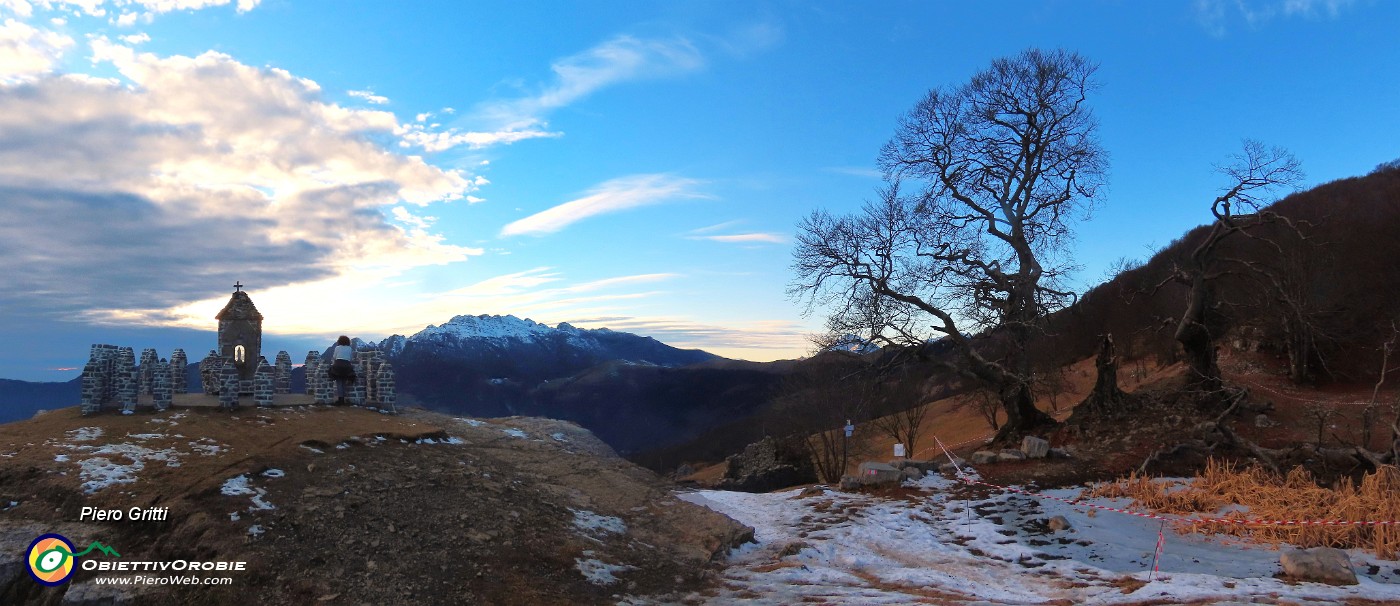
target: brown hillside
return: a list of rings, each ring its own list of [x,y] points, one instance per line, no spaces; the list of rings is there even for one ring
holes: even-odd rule
[[[39,532],[59,532],[82,546],[96,539],[120,551],[120,561],[243,560],[250,570],[231,574],[232,585],[217,587],[165,587],[140,593],[139,603],[282,604],[578,604],[615,602],[614,596],[668,593],[699,587],[713,555],[743,537],[746,529],[721,516],[674,499],[653,474],[624,461],[586,431],[571,423],[525,418],[477,421],[412,410],[394,418],[358,408],[291,407],[223,413],[202,409],[179,409],[161,414],[81,416],[71,407],[0,427],[0,554],[19,559]],[[29,578],[21,561],[4,562],[0,603],[56,604],[65,599],[102,599],[104,589],[91,583],[97,572],[79,571],[68,585],[45,589]],[[103,508],[167,507],[168,520],[156,522],[79,521],[83,506]]]

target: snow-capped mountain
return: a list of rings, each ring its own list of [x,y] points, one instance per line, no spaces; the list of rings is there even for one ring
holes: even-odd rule
[[[870,341],[852,334],[847,334],[835,340],[825,348],[825,351],[843,351],[853,353],[859,355],[864,355],[880,351],[881,347]]]
[[[394,335],[372,345],[383,352],[396,369],[399,389],[429,406],[480,415],[501,415],[516,414],[532,409],[534,390],[551,381],[565,378],[605,363],[624,361],[639,365],[671,368],[717,359],[706,351],[677,349],[648,337],[606,329],[582,329],[563,322],[554,327],[514,316],[460,315],[440,325],[430,325],[409,337]]]

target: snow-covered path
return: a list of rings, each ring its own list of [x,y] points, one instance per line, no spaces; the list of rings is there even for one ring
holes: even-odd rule
[[[710,603],[785,604],[808,602],[843,604],[1090,604],[1245,603],[1276,604],[1283,600],[1301,604],[1400,603],[1400,562],[1379,561],[1359,550],[1349,552],[1361,584],[1347,587],[1279,581],[1278,552],[1272,547],[1194,534],[1177,534],[1167,527],[1160,571],[1148,582],[1160,522],[1106,511],[1091,515],[1072,505],[1007,493],[968,502],[951,495],[964,494],[956,481],[932,475],[914,485],[920,490],[901,500],[830,491],[803,497],[798,490],[766,494],[707,491],[683,493],[680,498],[716,510],[756,529],[756,542],[731,553],[720,591]],[[1042,521],[1063,514],[1074,528],[1057,534],[1045,528]],[[1046,492],[1066,499],[1078,495],[1077,489]],[[1125,502],[1104,500],[1100,504],[1122,507]]]

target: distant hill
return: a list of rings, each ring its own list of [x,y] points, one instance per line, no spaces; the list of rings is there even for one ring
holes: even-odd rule
[[[65,382],[33,382],[5,379],[0,379],[0,423],[10,422],[30,418],[39,410],[45,410],[71,406],[78,404],[81,397],[81,377]]]

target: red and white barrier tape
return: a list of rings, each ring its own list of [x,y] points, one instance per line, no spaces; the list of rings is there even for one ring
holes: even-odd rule
[[[1015,493],[1034,498],[1060,502],[1073,506],[1113,512],[1149,519],[1157,520],[1176,525],[1219,524],[1270,526],[1341,526],[1345,525],[1364,526],[1400,525],[1400,520],[1273,520],[1238,518],[1192,518],[1175,515],[1163,515],[1146,513],[1056,497],[1054,496],[986,482],[967,477],[959,467],[958,473],[963,482]],[[951,454],[945,447],[944,452],[951,458]]]

